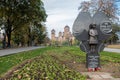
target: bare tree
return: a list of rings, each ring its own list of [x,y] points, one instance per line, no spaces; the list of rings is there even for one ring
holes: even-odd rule
[[[102,11],[106,14],[111,18],[115,18],[118,19],[116,15],[117,11],[118,11],[118,7],[116,5],[117,1],[113,0],[93,0],[89,1],[85,1],[81,2],[79,9],[80,11],[87,12],[88,11],[92,14],[96,13],[98,11]]]

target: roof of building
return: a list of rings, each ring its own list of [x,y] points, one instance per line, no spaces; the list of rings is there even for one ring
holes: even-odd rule
[[[55,32],[54,28],[53,30],[52,28],[51,32]]]
[[[64,28],[70,28],[67,24]]]

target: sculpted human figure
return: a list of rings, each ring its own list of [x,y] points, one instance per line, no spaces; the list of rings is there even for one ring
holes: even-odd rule
[[[95,52],[97,44],[98,44],[98,38],[97,40],[98,33],[96,29],[96,24],[90,24],[89,29],[89,40],[90,50],[91,52]]]

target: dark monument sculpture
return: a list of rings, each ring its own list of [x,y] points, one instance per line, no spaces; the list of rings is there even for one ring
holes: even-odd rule
[[[73,34],[76,38],[78,40],[81,42],[80,45],[81,50],[85,52],[86,52],[86,66],[88,69],[88,71],[95,71],[100,70],[101,66],[100,65],[100,54],[99,54],[102,50],[103,52],[104,46],[105,48],[104,41],[107,40],[111,35],[112,30],[111,23],[111,22],[107,16],[102,12],[96,12],[93,16],[92,18],[89,12],[80,12],[77,17],[75,21],[74,22],[73,27],[72,31],[73,29]]]
[[[89,29],[88,33],[89,31],[89,40],[90,50],[91,52],[95,52],[96,47],[98,43],[98,38],[97,40],[98,33],[96,29],[96,24],[90,24]]]

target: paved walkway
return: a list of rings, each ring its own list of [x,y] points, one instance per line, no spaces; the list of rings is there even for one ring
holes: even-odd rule
[[[34,46],[32,47],[25,47],[19,48],[7,49],[0,50],[0,56],[3,56],[11,54],[15,54],[19,52],[27,51],[36,49],[41,48],[43,48],[43,46],[36,46],[38,47]]]
[[[104,51],[112,52],[119,53],[120,53],[120,49],[116,49],[110,48],[105,48]]]
[[[89,79],[86,80],[120,80],[120,78],[113,78],[110,73],[102,72],[83,72],[80,74],[88,76]]]

